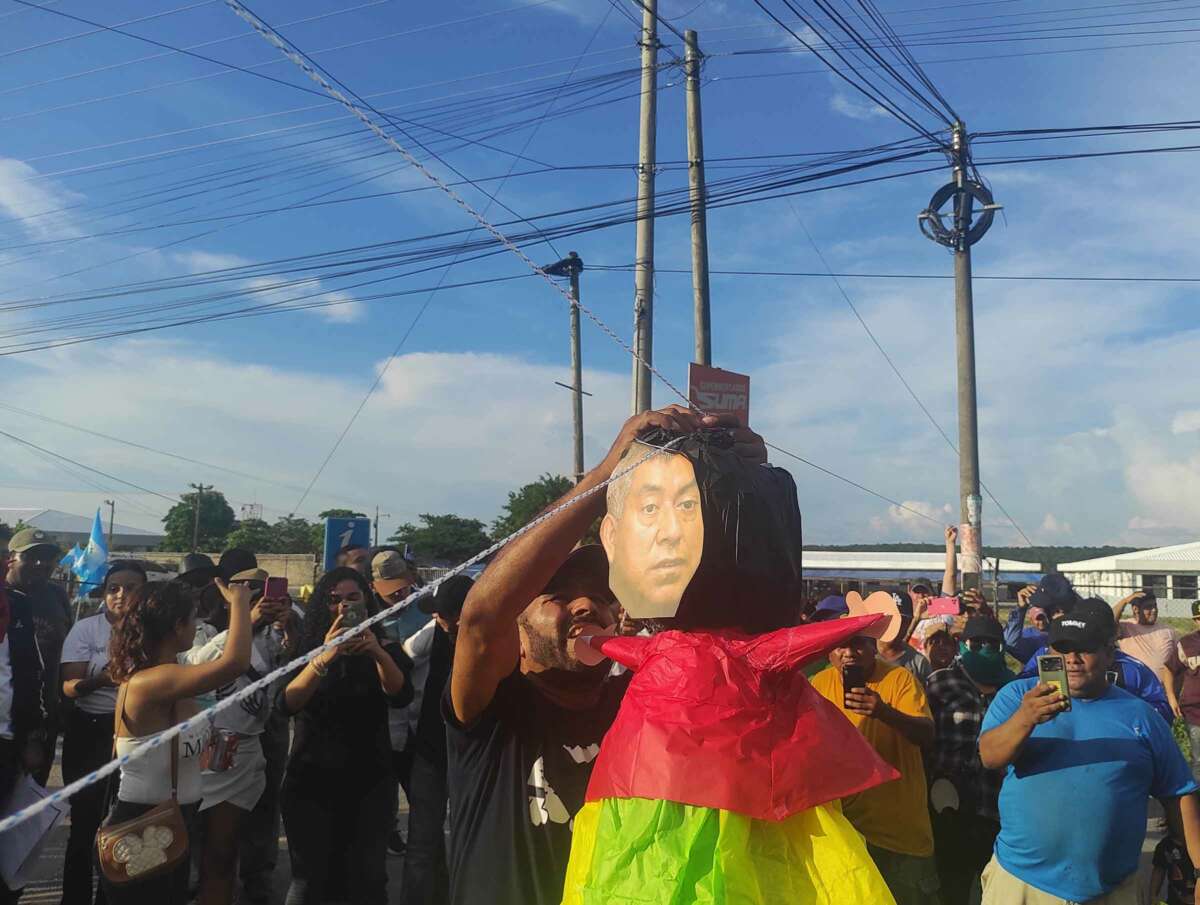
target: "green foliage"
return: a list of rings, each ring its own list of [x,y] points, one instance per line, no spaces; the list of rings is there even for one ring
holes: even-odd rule
[[[260,519],[247,519],[240,522],[227,537],[225,543],[225,548],[240,547],[256,554],[271,552],[273,548],[273,542],[274,536],[272,527],[265,521]]]
[[[207,489],[201,496],[199,508],[199,538],[197,550],[224,550],[226,538],[235,527],[236,519],[234,512],[221,492]],[[196,493],[182,494],[181,502],[173,506],[163,519],[165,538],[161,548],[165,551],[191,551],[196,509]]]
[[[318,519],[323,520],[327,518],[360,518],[367,517],[365,513],[343,508],[334,508],[322,511],[318,515]]]
[[[273,537],[271,552],[282,553],[317,553],[321,550],[319,543],[315,543],[318,537],[323,536],[321,530],[316,526],[302,518],[290,516],[281,517],[272,527]]]
[[[523,527],[574,486],[573,481],[565,476],[546,473],[535,481],[525,485],[516,491],[508,493],[508,502],[504,505],[502,514],[493,522],[491,532],[493,538],[498,539],[505,537]]]
[[[400,525],[387,541],[392,544],[409,544],[420,563],[447,561],[458,563],[478,553],[490,545],[490,540],[486,532],[484,523],[476,519],[465,518],[451,514],[422,514],[418,517],[422,525],[416,526],[410,523]]]

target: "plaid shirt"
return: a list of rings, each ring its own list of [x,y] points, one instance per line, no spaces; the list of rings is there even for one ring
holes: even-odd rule
[[[933,715],[936,733],[935,748],[928,765],[928,777],[931,783],[938,778],[944,777],[950,780],[958,790],[963,810],[999,821],[998,798],[1004,772],[983,768],[979,757],[978,739],[983,718],[994,694],[984,695],[967,675],[957,658],[950,667],[933,672],[926,684],[928,701]]]

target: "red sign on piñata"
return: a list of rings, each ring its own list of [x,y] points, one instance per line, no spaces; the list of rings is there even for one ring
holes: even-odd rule
[[[697,408],[708,414],[734,416],[742,426],[748,426],[750,377],[713,367],[692,363],[689,366],[689,401]]]

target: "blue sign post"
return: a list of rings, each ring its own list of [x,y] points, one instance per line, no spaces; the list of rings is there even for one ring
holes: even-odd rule
[[[324,559],[323,568],[327,571],[334,567],[338,553],[347,547],[358,546],[366,547],[370,545],[371,520],[367,518],[336,518],[330,517],[325,519]]]

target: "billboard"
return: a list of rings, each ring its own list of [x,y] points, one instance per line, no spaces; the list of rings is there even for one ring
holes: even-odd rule
[[[742,426],[748,426],[750,377],[717,368],[691,363],[689,367],[689,399],[692,405],[708,414],[734,416]]]
[[[365,517],[353,518],[330,518],[325,519],[325,531],[323,569],[328,570],[334,567],[337,555],[342,549],[352,546],[370,546],[371,538],[371,520]]]

